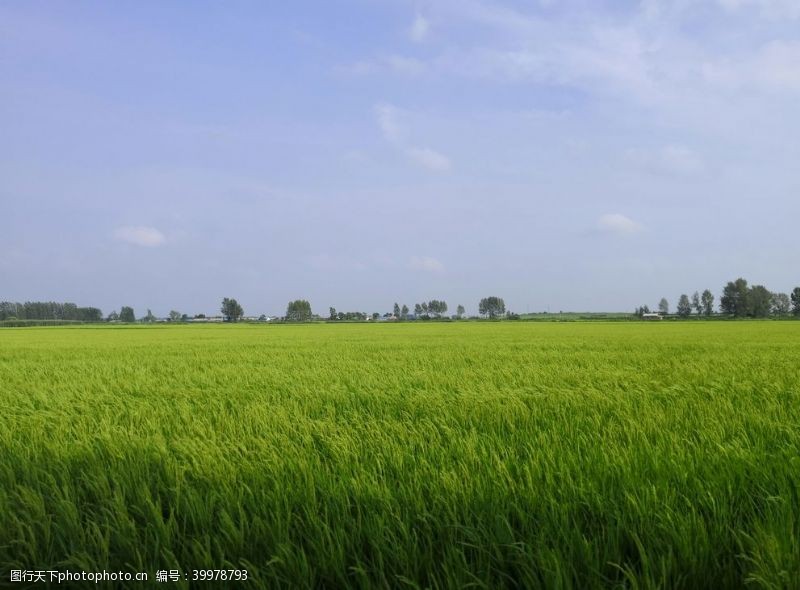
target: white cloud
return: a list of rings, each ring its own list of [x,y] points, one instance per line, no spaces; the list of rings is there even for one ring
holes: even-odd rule
[[[397,55],[391,55],[384,57],[382,61],[386,64],[387,68],[399,74],[410,76],[417,76],[424,73],[428,67],[425,61],[414,58]]]
[[[449,158],[442,154],[432,149],[425,147],[419,148],[410,148],[405,151],[411,160],[432,171],[439,172],[445,172],[451,170],[451,162]]]
[[[157,229],[152,227],[138,226],[124,226],[116,229],[113,236],[118,240],[140,246],[147,247],[158,247],[166,241],[164,234]]]
[[[617,213],[601,215],[597,220],[596,227],[600,232],[624,235],[634,234],[643,231],[644,227],[639,223],[622,214]]]
[[[736,91],[747,88],[780,91],[800,92],[800,42],[772,41],[755,52],[734,59],[729,58],[706,61],[702,67],[702,74],[706,82],[725,90]]]
[[[383,103],[375,106],[374,110],[379,127],[385,139],[403,152],[413,162],[431,171],[438,172],[445,172],[451,170],[451,160],[443,154],[428,147],[408,145],[404,140],[406,133],[400,122],[401,111],[391,104]]]
[[[682,146],[670,145],[662,149],[660,156],[660,164],[665,171],[671,172],[680,175],[693,175],[701,173],[704,169],[704,164],[702,160],[696,153],[689,149]]]
[[[651,152],[644,150],[631,150],[627,152],[626,157],[630,162],[639,167],[654,173],[680,177],[691,177],[701,174],[705,169],[705,163],[697,153],[687,147],[679,145],[667,145],[657,151]]]
[[[747,39],[737,46],[713,42],[715,31],[708,33],[710,41],[686,33],[682,27],[693,19],[708,17],[708,6],[727,11],[738,19],[752,20],[753,16],[741,9],[749,7],[756,16],[769,15],[800,18],[800,0],[642,0],[640,8],[611,20],[542,18],[533,11],[522,12],[481,0],[437,4],[438,19],[453,19],[454,25],[469,24],[500,33],[503,43],[496,43],[496,34],[476,35],[474,43],[448,46],[443,52],[424,59],[402,56],[378,57],[353,67],[359,71],[378,75],[388,73],[409,76],[428,75],[440,79],[445,76],[578,88],[592,97],[611,97],[624,103],[636,103],[684,120],[714,113],[716,118],[741,116],[736,110],[749,107],[744,97],[730,95],[742,89],[770,92],[777,96],[787,92],[800,92],[800,41],[776,38],[760,46],[750,44],[758,37]]]
[[[410,77],[414,77],[419,76],[427,72],[430,68],[430,64],[420,59],[396,54],[381,55],[371,59],[362,60],[349,65],[338,67],[335,70],[342,73],[357,76],[367,76],[381,73],[382,72],[389,72]]]
[[[788,18],[800,18],[800,2],[797,0],[717,0],[718,4],[728,11],[735,12],[743,9],[752,8],[757,10],[762,16],[773,19]]]
[[[374,108],[379,127],[384,137],[388,141],[394,143],[400,141],[402,136],[401,127],[398,120],[398,109],[392,105],[383,103],[378,105]]]
[[[430,29],[430,23],[426,18],[419,14],[417,14],[409,31],[409,35],[412,41],[417,42],[422,42],[426,37]]]
[[[413,256],[409,262],[409,268],[413,270],[428,272],[440,272],[444,271],[444,265],[437,259],[430,257],[421,257]]]

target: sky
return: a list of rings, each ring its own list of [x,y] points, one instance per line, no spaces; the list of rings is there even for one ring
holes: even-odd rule
[[[138,313],[216,313],[223,297],[236,297],[248,315],[281,315],[292,298],[310,299],[314,311],[390,311],[393,304],[442,299],[476,314],[479,298],[496,294],[514,311],[628,311],[666,296],[673,308],[680,294],[709,288],[718,296],[724,283],[740,276],[785,293],[800,284],[797,221],[800,217],[800,0],[431,0],[366,0],[311,2],[16,2],[0,0],[0,300],[67,300],[109,311],[130,304]]]

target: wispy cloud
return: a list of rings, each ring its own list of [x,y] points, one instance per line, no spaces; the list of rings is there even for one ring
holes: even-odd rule
[[[409,36],[411,40],[418,43],[423,41],[427,36],[430,29],[430,23],[426,18],[419,14],[417,14],[409,30]]]
[[[352,64],[341,66],[334,68],[336,72],[354,76],[367,76],[387,72],[409,77],[417,77],[427,72],[431,67],[430,63],[421,59],[397,54],[388,54],[358,61]]]
[[[428,170],[435,172],[448,172],[452,166],[450,158],[438,151],[428,147],[409,145],[405,140],[406,134],[404,126],[400,123],[401,112],[397,107],[386,103],[382,103],[374,107],[375,116],[383,137],[407,156],[410,160]]]
[[[786,18],[800,18],[800,3],[796,0],[716,0],[719,5],[728,10],[735,12],[745,9],[756,9],[762,16],[773,19]]]
[[[414,161],[424,167],[432,171],[439,172],[445,172],[451,170],[451,162],[449,158],[442,154],[432,149],[425,147],[420,148],[410,148],[406,150],[407,155]]]
[[[782,37],[771,38],[755,35],[748,41],[737,45],[706,42],[686,33],[684,25],[699,18],[707,19],[709,10],[745,18],[759,17],[800,18],[800,0],[707,0],[700,2],[643,0],[637,9],[622,11],[603,21],[565,10],[564,18],[545,18],[535,10],[521,11],[481,0],[437,3],[438,18],[450,20],[454,26],[469,26],[474,32],[467,43],[449,44],[441,52],[423,58],[399,55],[371,57],[350,68],[361,73],[468,78],[573,88],[593,97],[605,97],[670,112],[679,117],[700,117],[709,111],[732,113],[742,100],[731,102],[731,92],[743,89],[776,94],[800,92],[800,42]]]
[[[162,245],[166,240],[165,235],[156,228],[143,226],[124,226],[117,228],[114,232],[114,238],[120,241],[144,247],[156,247]]]
[[[386,140],[393,143],[401,141],[402,137],[401,127],[399,121],[398,109],[390,104],[383,103],[373,107],[378,124],[383,135]]]
[[[621,235],[626,235],[635,234],[643,231],[644,227],[639,223],[624,215],[617,213],[608,213],[600,216],[596,223],[596,228],[599,232]]]
[[[436,273],[444,271],[444,264],[435,258],[426,256],[420,257],[414,256],[409,261],[409,267],[411,270]]]
[[[640,150],[629,150],[626,155],[627,159],[636,166],[657,174],[680,177],[686,177],[697,176],[705,171],[705,163],[698,153],[687,147],[680,145],[668,145],[656,151]]]
[[[702,74],[706,82],[711,86],[722,90],[739,91],[744,89],[777,92],[786,91],[800,94],[800,41],[791,41],[773,40],[760,47],[757,51],[743,55],[706,60],[702,66]]]

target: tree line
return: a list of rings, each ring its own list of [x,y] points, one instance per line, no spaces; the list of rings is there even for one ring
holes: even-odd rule
[[[413,316],[408,305],[395,302],[392,311],[384,314],[355,311],[342,312],[333,307],[329,307],[327,321],[366,321],[370,319],[377,320],[381,318],[398,320],[421,319],[440,319],[445,317],[449,308],[447,301],[433,299],[428,301],[415,304]],[[310,302],[299,298],[288,303],[285,315],[282,319],[289,322],[303,322],[321,318],[313,313]],[[483,316],[494,319],[504,316],[518,318],[517,314],[510,314],[506,312],[504,300],[494,296],[481,299],[479,303],[479,313]],[[239,321],[244,315],[243,309],[235,299],[225,297],[222,302],[221,312],[225,321],[234,322]],[[465,307],[459,304],[456,308],[454,319],[462,319],[465,314]]]
[[[48,320],[94,322],[102,321],[102,311],[94,307],[79,307],[75,303],[43,302],[27,302],[23,303],[4,301],[0,303],[0,321],[13,320]]]
[[[790,294],[769,291],[764,285],[751,285],[743,278],[739,278],[724,285],[719,301],[719,314],[736,318],[800,317],[800,287],[795,287]],[[43,302],[31,302],[19,303],[4,301],[0,303],[0,320],[101,322],[103,318],[101,310],[95,307],[80,307],[73,303]],[[407,304],[394,303],[392,312],[382,314],[385,319],[403,320],[416,319],[440,319],[445,318],[449,308],[446,301],[433,299],[415,304],[413,316]],[[691,297],[685,293],[680,295],[676,309],[676,316],[686,318],[694,315],[708,317],[717,315],[714,309],[715,297],[708,288],[701,293],[696,290]],[[480,299],[478,306],[479,314],[487,319],[519,319],[518,315],[506,310],[505,302],[501,297],[491,296]],[[303,299],[289,301],[283,321],[304,322],[319,318],[313,314],[310,302]],[[244,318],[244,310],[236,299],[227,297],[222,300],[220,311],[225,321],[236,322]],[[369,314],[362,312],[339,312],[330,306],[327,321],[365,321],[371,318],[375,321],[382,316],[377,313]],[[132,307],[124,306],[118,311],[112,311],[106,319],[113,322],[132,323],[138,321]],[[190,317],[172,309],[169,314],[169,322],[187,321]],[[657,308],[659,314],[669,315],[670,307],[667,299],[662,297]],[[650,308],[645,305],[635,309],[634,314],[639,317],[651,313]],[[157,321],[156,317],[149,308],[146,315],[138,320],[146,323]],[[458,304],[453,319],[462,319],[465,314],[465,306]],[[194,318],[206,318],[202,313]],[[266,316],[262,315],[260,319],[265,320]]]
[[[719,314],[736,318],[800,317],[800,287],[795,287],[790,294],[769,291],[764,285],[749,285],[747,279],[739,278],[734,281],[729,281],[723,288],[719,301]],[[715,297],[707,288],[701,293],[695,291],[691,298],[685,293],[680,295],[676,308],[676,316],[686,318],[694,315],[709,317],[715,315],[714,306]],[[668,299],[662,298],[658,305],[658,313],[666,316],[671,312]],[[635,315],[640,317],[651,312],[647,305],[636,308]]]

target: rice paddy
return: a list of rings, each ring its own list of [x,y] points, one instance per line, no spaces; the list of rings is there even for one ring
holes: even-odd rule
[[[800,322],[574,323],[461,323],[363,325],[94,327],[0,329],[0,586],[12,569],[147,571],[202,568],[247,568],[248,580],[207,585],[245,588],[800,588]],[[197,586],[182,578],[170,587]]]

